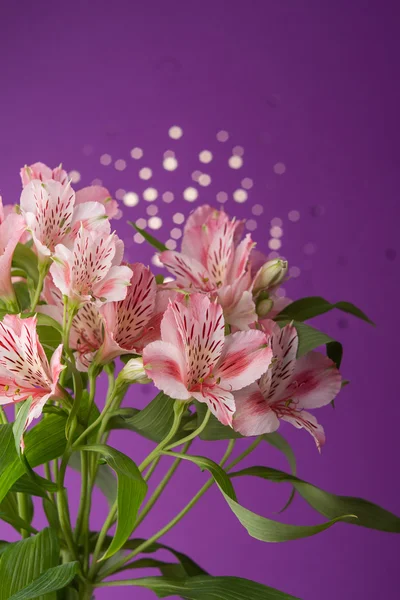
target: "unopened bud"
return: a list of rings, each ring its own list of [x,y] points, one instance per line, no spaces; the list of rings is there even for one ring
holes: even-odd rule
[[[145,384],[151,381],[147,376],[144,369],[143,364],[143,359],[139,357],[130,359],[124,367],[120,372],[117,379],[121,384],[122,382],[131,384],[136,383]]]
[[[264,318],[269,314],[273,307],[273,301],[270,299],[263,299],[257,303],[256,308],[257,315],[262,318]]]
[[[275,287],[281,283],[286,275],[288,267],[288,262],[282,259],[274,259],[265,263],[261,269],[258,272],[256,276],[253,289],[255,293],[259,292],[261,290],[268,290]]]

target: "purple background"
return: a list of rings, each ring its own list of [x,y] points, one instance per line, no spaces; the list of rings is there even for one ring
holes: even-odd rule
[[[302,272],[285,287],[291,298],[318,293],[334,301],[345,299],[360,305],[377,324],[376,329],[339,313],[322,318],[323,328],[345,344],[343,375],[352,381],[337,401],[337,409],[323,408],[317,414],[327,431],[327,443],[320,457],[307,433],[282,427],[298,456],[300,476],[333,492],[364,496],[400,514],[397,449],[399,409],[397,380],[398,230],[399,97],[398,76],[398,24],[395,2],[336,2],[206,1],[114,2],[9,2],[1,8],[0,103],[1,193],[6,204],[19,200],[18,169],[24,164],[40,160],[80,171],[82,186],[99,177],[114,193],[120,188],[141,193],[149,184],[160,192],[156,203],[164,225],[155,235],[168,240],[175,212],[187,214],[194,206],[182,199],[182,190],[192,184],[191,173],[198,168],[211,175],[211,186],[199,187],[199,202],[215,203],[216,192],[225,191],[230,195],[225,207],[230,213],[250,218],[255,203],[265,207],[253,237],[266,250],[271,218],[283,219],[282,254]],[[247,536],[215,489],[165,538],[168,543],[189,554],[213,574],[233,574],[258,580],[307,600],[394,598],[398,587],[398,537],[341,524],[314,538],[277,545],[263,544]],[[141,535],[149,535],[175,514],[198,488],[204,477],[188,464],[182,467],[151,522],[142,526]],[[272,517],[286,497],[287,488],[247,480],[236,483],[239,496],[248,507]],[[116,226],[126,241],[129,260],[151,261],[150,247],[134,243],[125,220],[146,217],[147,202],[142,199],[136,208],[124,208],[124,218]],[[150,446],[133,435],[115,435],[112,442],[139,461]],[[296,523],[313,523],[319,520],[298,498],[283,519]],[[97,592],[97,598],[153,598],[149,591],[120,589]],[[286,468],[281,458],[267,446],[259,448],[252,462]],[[245,204],[236,204],[231,196],[244,176],[255,181]],[[235,145],[244,147],[244,166],[238,170],[230,169],[227,161]],[[176,154],[179,169],[171,173],[162,168],[162,153],[171,148]],[[213,152],[214,160],[208,165],[200,165],[197,153],[204,148]],[[181,140],[170,140],[167,129],[176,123],[185,131]],[[141,166],[152,167],[153,177],[148,184],[137,177]],[[144,149],[144,157],[137,162],[128,154],[135,145]],[[105,511],[101,500],[96,501],[94,520],[99,523]],[[174,203],[164,204],[160,194],[169,189],[175,193]],[[231,134],[226,143],[216,141],[216,132],[222,129]],[[126,159],[127,167],[121,173],[113,167],[115,159]],[[109,167],[99,163],[104,152],[114,159]],[[291,209],[301,212],[298,223],[287,219]],[[284,175],[274,173],[276,162],[287,166]],[[195,450],[206,453],[211,448],[201,443]],[[1,525],[1,537],[11,535],[8,527]],[[223,444],[210,452],[220,457]],[[77,490],[77,479],[72,475],[71,484]]]

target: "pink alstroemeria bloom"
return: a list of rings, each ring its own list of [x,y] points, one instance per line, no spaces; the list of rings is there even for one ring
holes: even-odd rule
[[[273,358],[270,369],[255,383],[235,393],[237,411],[234,418],[234,429],[246,436],[251,436],[274,432],[278,429],[281,419],[290,423],[296,427],[305,429],[314,437],[318,450],[325,442],[325,433],[313,414],[309,413],[307,409],[319,408],[330,403],[341,389],[341,376],[333,361],[321,353],[312,351],[296,360],[298,337],[295,327],[290,324],[281,329],[274,321],[265,322],[272,344]]]
[[[225,322],[239,329],[246,329],[257,320],[251,289],[252,283],[249,260],[254,244],[249,233],[240,243],[239,241],[243,227],[240,221],[232,220],[224,213],[205,205],[195,210],[189,217],[185,226],[182,242],[181,252],[165,251],[160,254],[160,259],[166,267],[176,278],[176,285],[184,290],[207,293],[211,299],[216,298],[223,307]]]
[[[76,206],[75,193],[68,182],[65,186],[58,181],[50,180],[44,183],[37,180],[33,180],[25,186],[21,194],[20,205],[28,229],[32,235],[33,241],[40,257],[45,259],[51,256],[55,249],[56,245],[75,235],[81,224],[90,229],[100,229],[104,227],[107,220],[104,206],[98,202],[87,202]]]
[[[42,182],[47,182],[51,180],[57,181],[64,185],[68,180],[68,173],[63,169],[61,163],[57,168],[52,169],[43,163],[38,162],[29,166],[25,165],[20,171],[23,188],[33,180],[39,180]]]
[[[181,400],[189,400],[193,398],[207,404],[213,414],[225,425],[232,425],[232,418],[235,411],[235,402],[232,392],[240,389],[255,381],[268,369],[272,356],[271,348],[267,347],[267,339],[262,331],[254,331],[238,332],[225,337],[225,325],[221,306],[202,294],[193,294],[179,301],[170,302],[161,323],[161,341],[156,341],[143,348],[143,362],[146,373],[154,382],[157,387],[173,398]]]
[[[7,307],[16,306],[16,301],[11,279],[11,270],[13,254],[17,244],[25,233],[26,228],[24,220],[21,215],[14,213],[10,213],[0,223],[0,303],[3,302]],[[3,217],[3,208],[0,197],[1,212]]]
[[[106,214],[109,219],[120,219],[122,215],[122,212],[119,208],[118,201],[112,198],[108,189],[98,185],[92,185],[76,191],[76,205],[91,202],[97,202],[104,205]]]
[[[22,319],[19,315],[6,315],[0,323],[0,406],[23,401],[30,397],[33,399],[25,426],[25,430],[34,418],[38,418],[41,414],[44,404],[52,397],[60,397],[64,394],[58,386],[59,375],[64,367],[61,363],[62,344],[57,348],[52,357],[50,365],[40,342],[36,330],[36,317]]]
[[[60,243],[56,245],[52,264],[50,271],[55,285],[69,300],[77,308],[88,302],[92,302],[99,306],[106,302],[113,302],[125,299],[132,274],[131,268],[121,265],[124,246],[122,241],[114,233],[110,234],[103,231],[93,231],[85,229],[81,224],[74,240],[72,249]]]

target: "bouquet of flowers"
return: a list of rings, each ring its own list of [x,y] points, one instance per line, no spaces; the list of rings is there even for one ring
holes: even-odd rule
[[[74,192],[65,170],[38,163],[21,170],[23,188],[19,206],[0,206],[0,402],[0,440],[0,517],[22,536],[17,543],[0,542],[0,599],[90,600],[102,586],[148,587],[160,598],[177,595],[187,599],[258,600],[294,598],[284,593],[242,578],[213,576],[180,551],[164,545],[161,539],[213,485],[219,489],[229,508],[252,537],[265,542],[279,542],[314,535],[340,521],[384,531],[400,532],[400,518],[363,499],[332,495],[296,477],[296,462],[290,446],[278,431],[282,420],[310,433],[319,451],[325,442],[324,431],[312,411],[333,402],[344,383],[339,372],[342,346],[304,321],[336,308],[369,322],[362,311],[349,302],[331,303],[320,297],[310,297],[287,303],[276,292],[287,275],[287,262],[282,259],[267,260],[255,247],[250,235],[242,236],[243,223],[209,206],[198,207],[187,219],[180,253],[169,250],[145,231],[139,231],[159,252],[159,259],[172,276],[167,283],[141,263],[124,264],[124,244],[112,230],[111,221],[118,213],[118,206],[104,187],[92,186]],[[233,489],[236,477],[254,477],[292,485],[288,506],[295,492],[325,518],[322,524],[306,526],[287,525],[252,512],[240,504]],[[136,537],[136,530],[156,505],[182,460],[191,462],[193,468],[208,472],[209,479],[175,517],[147,540]],[[111,432],[120,428],[154,441],[154,448],[141,464],[107,444]],[[286,456],[290,468],[288,473],[263,465],[239,469],[241,461],[260,444],[271,444]],[[109,500],[109,513],[100,531],[90,529],[92,496],[97,485]],[[81,473],[81,496],[77,520],[72,520],[65,478],[69,467]],[[144,409],[132,408],[135,386],[153,383],[160,392]],[[96,403],[96,382],[102,371],[108,376],[108,393],[103,407]],[[218,462],[207,457],[210,441],[226,439],[226,451]],[[156,478],[160,459],[171,465],[151,494],[147,493],[149,478]],[[35,527],[35,510],[41,502],[49,525],[39,532]],[[147,577],[118,578],[118,574],[139,568],[152,570]],[[203,441],[201,454],[191,452],[191,444],[197,438]],[[159,549],[172,555],[169,563],[154,557]]]

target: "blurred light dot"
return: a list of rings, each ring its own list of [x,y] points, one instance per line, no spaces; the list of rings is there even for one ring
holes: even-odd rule
[[[131,151],[130,154],[132,158],[137,160],[143,157],[143,151],[142,149],[138,147],[134,147]]]
[[[186,201],[192,202],[196,200],[198,196],[198,191],[196,188],[192,187],[187,187],[183,192],[183,196]]]
[[[246,190],[240,189],[238,189],[234,191],[233,196],[234,200],[239,203],[244,203],[247,199],[248,196]]]
[[[123,159],[119,159],[115,161],[114,165],[115,169],[119,171],[123,171],[126,167],[126,161]]]
[[[268,259],[271,260],[277,258],[281,257],[280,256],[278,252],[274,251],[273,251],[268,254]]]
[[[192,173],[191,177],[194,181],[198,182],[199,178],[202,174],[201,171],[197,170],[196,170]]]
[[[175,157],[175,152],[172,150],[168,150],[164,152],[163,155],[164,158],[173,157]]]
[[[174,195],[172,192],[168,191],[167,191],[162,194],[162,198],[165,203],[171,203],[174,199]]]
[[[158,208],[156,205],[152,204],[153,205],[148,206],[146,210],[146,213],[150,216],[155,216],[158,212]]]
[[[151,260],[152,264],[158,267],[162,267],[163,265],[163,264],[160,259],[158,254],[154,254]]]
[[[173,216],[173,222],[176,224],[182,224],[185,220],[185,218],[184,214],[180,213],[175,213]]]
[[[170,239],[165,243],[165,246],[170,250],[175,250],[177,246],[176,240]],[[165,279],[164,280],[165,282]]]
[[[301,271],[299,267],[295,266],[293,266],[289,268],[289,274],[292,278],[296,278],[300,275]]]
[[[80,181],[81,177],[81,176],[80,172],[76,170],[73,170],[68,173],[69,177],[72,183],[77,183]]]
[[[112,160],[112,158],[110,154],[102,154],[100,158],[100,163],[105,166],[107,166],[111,164]]]
[[[244,154],[244,149],[243,147],[238,145],[239,146],[235,146],[232,150],[232,154],[236,156],[242,157]]]
[[[91,185],[97,185],[102,186],[103,183],[101,179],[97,178],[93,179],[91,183],[93,184]]]
[[[177,159],[173,156],[167,156],[163,161],[163,166],[165,170],[170,171],[174,171],[178,167],[178,163]]]
[[[157,189],[150,187],[148,188],[146,188],[143,192],[143,198],[147,201],[151,202],[156,200],[158,196],[158,192]]]
[[[176,239],[180,239],[182,235],[182,231],[178,228],[173,228],[170,233],[171,238]]]
[[[116,190],[115,195],[116,199],[120,200],[124,200],[123,199],[126,193],[126,190],[120,188]]]
[[[167,283],[172,282],[175,280],[172,277],[168,276],[166,277],[164,277],[164,283]],[[173,242],[173,240],[168,240],[171,242]]]
[[[139,170],[139,177],[144,180],[149,180],[152,176],[152,171],[150,168],[146,167],[143,168]]]
[[[123,203],[127,206],[131,207],[136,206],[139,202],[139,197],[137,193],[133,192],[127,192],[123,197]]]
[[[146,228],[147,224],[147,223],[146,219],[142,218],[140,218],[135,221],[136,225],[141,229],[142,229]]]
[[[243,188],[248,190],[252,188],[253,186],[253,181],[251,178],[245,177],[241,182],[241,184]]]
[[[254,216],[260,216],[263,212],[264,210],[262,206],[263,205],[257,204],[252,207],[252,214],[256,215]]]
[[[285,297],[286,293],[285,289],[284,288],[280,288],[275,292],[278,297],[283,298]]]
[[[216,197],[217,201],[221,203],[225,203],[228,199],[228,195],[226,192],[222,191],[216,194]]]
[[[281,175],[285,173],[286,169],[285,163],[279,162],[274,165],[273,169],[276,174]]]
[[[221,130],[217,132],[216,137],[219,142],[226,142],[229,138],[229,133],[225,130]]]
[[[211,179],[210,175],[206,174],[201,174],[198,180],[199,185],[205,187],[211,184]]]
[[[279,238],[282,237],[283,233],[283,231],[281,227],[277,226],[273,226],[270,230],[270,235],[275,238]]]
[[[316,246],[312,242],[308,242],[310,243],[305,244],[303,250],[306,255],[310,255],[314,254],[316,250]]]
[[[199,161],[206,164],[211,162],[213,157],[213,156],[211,152],[207,150],[204,150],[199,153]]]
[[[271,220],[271,226],[276,226],[281,227],[283,223],[281,218],[276,217]]]
[[[271,250],[279,250],[281,247],[281,242],[279,239],[273,238],[269,240],[268,245]]]
[[[160,229],[162,225],[162,220],[161,218],[157,216],[152,216],[148,221],[148,225],[151,229],[156,230]]]
[[[250,219],[246,221],[246,227],[249,231],[253,231],[256,230],[257,226],[257,222],[253,219]]]
[[[288,214],[289,221],[296,222],[300,219],[300,215],[299,211],[295,210],[291,210]]]
[[[145,239],[138,231],[134,236],[133,238],[135,242],[136,243],[140,244],[144,242],[145,240]]]
[[[183,133],[183,131],[181,127],[177,126],[171,126],[169,130],[169,136],[173,139],[178,139],[182,137]]]
[[[238,169],[242,167],[243,163],[243,161],[241,157],[239,156],[234,156],[231,156],[228,161],[229,166],[233,169]]]

